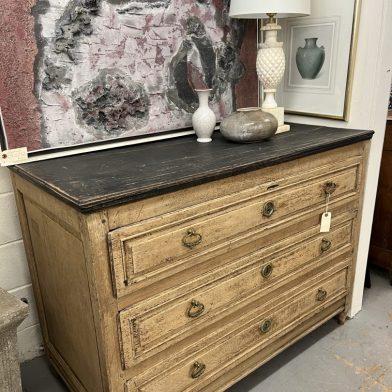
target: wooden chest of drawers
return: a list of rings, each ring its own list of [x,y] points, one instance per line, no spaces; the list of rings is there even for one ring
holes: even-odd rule
[[[367,149],[372,132],[328,129],[296,125],[290,134],[281,135],[266,143],[248,146],[231,144],[217,137],[210,146],[199,146],[190,138],[13,167],[13,177],[26,248],[39,310],[47,354],[72,391],[139,392],[222,391],[322,323],[336,315],[344,322],[348,310],[352,286]],[[320,234],[320,218],[325,208],[327,192],[331,195],[329,209],[333,215],[331,231]]]

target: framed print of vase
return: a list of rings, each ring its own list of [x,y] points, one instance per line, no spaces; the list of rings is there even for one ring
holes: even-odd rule
[[[360,0],[312,0],[312,11],[310,16],[299,18],[289,18],[282,21],[282,31],[285,48],[287,66],[283,82],[278,93],[279,100],[285,108],[286,113],[337,119],[348,121],[348,111],[352,85],[357,35],[361,2]]]

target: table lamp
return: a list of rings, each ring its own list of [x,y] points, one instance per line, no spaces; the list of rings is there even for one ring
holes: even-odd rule
[[[269,112],[277,117],[279,126],[277,133],[288,131],[290,127],[284,124],[284,108],[277,105],[275,98],[275,94],[284,74],[285,68],[285,57],[283,49],[283,43],[277,41],[277,34],[281,27],[277,23],[276,18],[296,17],[309,15],[311,8],[310,4],[311,0],[231,0],[230,10],[229,14],[231,18],[256,19],[269,18],[266,24],[261,27],[264,37],[264,42],[260,44],[256,63],[257,73],[263,87],[264,97],[262,107],[263,111]]]

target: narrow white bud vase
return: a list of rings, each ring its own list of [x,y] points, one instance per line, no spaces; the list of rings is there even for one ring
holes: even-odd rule
[[[212,89],[198,89],[194,91],[198,94],[199,102],[199,108],[195,112],[192,117],[192,124],[194,129],[197,136],[197,141],[201,143],[206,143],[212,141],[211,137],[214,131],[216,124],[216,117],[214,113],[209,106],[209,96]]]

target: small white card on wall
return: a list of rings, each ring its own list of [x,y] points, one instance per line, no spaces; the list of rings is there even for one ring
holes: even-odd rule
[[[23,148],[18,148],[9,150],[5,150],[1,152],[0,153],[0,165],[3,166],[7,166],[27,162],[28,158],[28,152],[26,147],[21,147]]]
[[[324,212],[321,217],[321,222],[320,233],[325,233],[330,232],[332,216],[332,213],[330,212]]]

